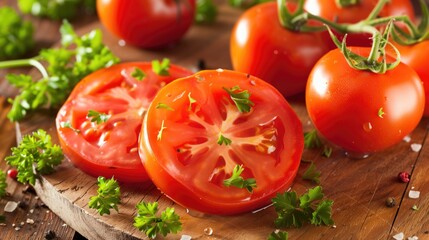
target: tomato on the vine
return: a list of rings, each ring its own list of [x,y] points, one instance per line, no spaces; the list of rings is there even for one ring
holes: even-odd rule
[[[401,55],[401,62],[405,63],[416,71],[423,83],[425,90],[425,95],[426,99],[429,99],[429,70],[428,66],[429,46],[429,39],[424,41],[420,42],[413,45],[407,46],[394,43],[395,46],[399,51]],[[424,116],[429,116],[429,104],[425,104]]]
[[[251,211],[268,205],[276,193],[285,191],[291,186],[298,169],[303,148],[303,135],[301,123],[296,114],[284,98],[275,88],[263,81],[250,75],[233,71],[219,69],[199,72],[191,76],[173,81],[158,92],[147,112],[140,137],[140,154],[145,167],[151,179],[160,190],[177,203],[189,209],[212,214],[230,215]],[[225,180],[230,179],[234,174],[234,169],[242,166],[241,180],[253,182],[257,185],[251,190],[225,184]]]
[[[115,65],[105,69],[99,70],[89,75],[79,82],[57,114],[56,123],[60,144],[66,157],[76,166],[85,172],[93,176],[113,177],[122,182],[141,182],[149,179],[138,155],[138,139],[144,114],[152,99],[160,88],[174,79],[192,74],[190,71],[174,65],[170,65],[168,76],[161,76],[153,72],[151,63],[139,62],[132,62]]]
[[[361,0],[354,4],[347,6],[341,6],[336,2],[340,1],[328,0],[305,0],[304,9],[310,13],[338,23],[356,23],[367,18],[377,4],[378,0]],[[378,16],[383,17],[406,15],[413,21],[415,18],[415,14],[411,0],[390,0],[383,7]],[[351,33],[347,38],[347,45],[352,46],[371,46],[372,42],[370,34],[362,33]],[[332,49],[337,48],[326,31],[324,35],[326,42],[330,44]],[[341,34],[337,34],[341,41],[343,36]]]
[[[180,40],[188,30],[194,21],[195,9],[195,0],[137,0],[133,1],[127,0],[104,0],[96,2],[97,11],[101,22],[109,31],[129,44],[144,48],[154,48],[165,47],[168,45],[173,44]]]
[[[260,78],[268,82],[278,89],[285,97],[304,92],[308,75],[316,61],[326,53],[329,49],[320,33],[305,33],[292,31],[282,27],[278,19],[278,11],[276,2],[267,2],[269,3],[259,4],[247,10],[237,21],[232,31],[230,42],[230,52],[232,63],[234,70],[250,74]],[[287,4],[290,10],[296,7],[292,4]]]
[[[402,63],[383,74],[374,73],[369,71],[356,70],[350,67],[339,49],[331,51],[319,60],[310,74],[306,91],[306,105],[309,116],[318,132],[327,140],[343,149],[352,156],[356,154],[363,155],[383,150],[399,142],[415,128],[422,117],[425,101],[423,86],[419,77],[413,69]],[[351,47],[351,51],[363,56],[369,56],[370,48],[360,47]]]

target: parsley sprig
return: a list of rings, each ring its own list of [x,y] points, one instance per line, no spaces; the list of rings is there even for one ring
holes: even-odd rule
[[[323,199],[324,195],[321,187],[317,185],[317,187],[310,189],[306,193],[299,197],[295,191],[279,194],[273,199],[274,207],[278,215],[277,219],[275,221],[275,225],[278,227],[302,227],[306,223],[310,223],[314,225],[333,225],[334,223],[332,216],[332,209],[333,201],[328,199]]]
[[[42,76],[38,81],[34,81],[30,75],[16,74],[8,74],[6,77],[10,84],[18,88],[20,93],[13,99],[7,100],[12,103],[12,107],[7,117],[12,121],[18,121],[24,118],[28,112],[40,108],[59,107],[68,96],[75,85],[83,78],[87,75],[101,68],[108,67],[120,61],[103,43],[101,30],[97,29],[81,37],[77,36],[72,27],[67,21],[64,21],[60,29],[62,37],[60,48],[42,49],[38,56],[28,59],[17,60],[0,62],[0,68],[4,68],[28,66],[34,66],[39,70]],[[45,69],[44,65],[48,66]]]
[[[240,112],[245,113],[250,112],[251,108],[254,104],[250,99],[250,93],[246,90],[241,90],[240,86],[235,86],[231,88],[228,88],[230,89],[224,87],[223,89],[228,92],[228,93]]]
[[[6,195],[6,190],[7,186],[6,179],[6,173],[0,170],[0,198]]]
[[[256,182],[257,181],[253,178],[244,179],[241,175],[245,168],[241,165],[236,165],[233,170],[231,177],[223,181],[223,184],[228,187],[232,186],[240,188],[246,188],[251,194],[253,191],[253,189],[257,187]]]
[[[98,184],[98,188],[97,193],[99,194],[95,196],[91,196],[88,204],[89,208],[96,209],[98,213],[102,216],[104,214],[110,214],[110,209],[115,209],[118,213],[118,206],[116,205],[120,203],[120,188],[118,183],[112,176],[111,180],[101,176],[97,178]]]
[[[60,164],[63,158],[63,154],[60,146],[52,143],[51,136],[41,129],[31,134],[24,136],[22,140],[18,146],[12,148],[12,155],[5,158],[6,162],[11,166],[15,167],[18,171],[17,180],[22,183],[29,183],[34,186],[38,174],[47,174],[54,171],[54,167]]]
[[[154,239],[159,234],[165,237],[168,233],[176,233],[182,229],[182,224],[180,221],[180,217],[175,212],[174,208],[167,207],[162,213],[159,217],[158,213],[158,202],[149,203],[141,202],[135,206],[138,210],[137,215],[134,219],[134,226],[138,229],[146,234],[150,238]]]
[[[0,60],[7,59],[13,59],[21,56],[29,51],[34,44],[33,37],[33,27],[32,23],[28,21],[24,21],[20,16],[13,8],[9,7],[0,7],[0,15],[2,20],[0,22]]]

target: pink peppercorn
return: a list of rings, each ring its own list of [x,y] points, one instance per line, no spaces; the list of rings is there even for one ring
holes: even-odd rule
[[[407,183],[410,181],[410,174],[406,172],[400,172],[398,175],[398,179],[402,182]]]

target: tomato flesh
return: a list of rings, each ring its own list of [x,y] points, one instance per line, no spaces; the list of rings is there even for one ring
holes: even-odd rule
[[[188,70],[175,66],[170,66],[170,77],[158,76],[152,71],[150,63],[143,63],[135,62],[115,65],[109,68],[103,69],[89,75],[78,83],[58,113],[56,120],[57,130],[61,146],[65,155],[72,163],[83,171],[93,176],[113,177],[122,182],[141,182],[149,179],[138,155],[138,136],[140,132],[143,116],[152,99],[160,88],[167,83],[177,78],[192,74]],[[111,116],[107,121],[99,123],[93,121],[87,116],[90,110]],[[131,76],[136,67],[146,73],[146,77],[141,81]]]
[[[210,70],[197,73],[192,76],[174,81],[161,89],[149,107],[142,129],[139,148],[143,163],[150,177],[157,187],[174,201],[190,209],[213,214],[235,214],[257,209],[267,205],[277,192],[285,191],[290,187],[297,172],[303,148],[303,138],[301,122],[281,94],[270,85],[254,77],[238,72],[223,70]],[[223,181],[230,177],[235,165],[242,165],[245,169],[242,175],[244,179],[255,178],[257,186],[252,193],[242,188],[224,186]],[[224,88],[230,88],[237,86],[244,90],[248,90],[254,105],[249,113],[240,113]],[[219,135],[231,140],[231,144],[218,144]],[[161,103],[168,105],[169,109],[155,108]]]

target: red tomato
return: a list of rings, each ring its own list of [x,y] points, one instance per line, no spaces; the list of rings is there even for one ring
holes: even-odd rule
[[[168,45],[173,44],[180,40],[190,27],[194,21],[195,7],[195,0],[136,0],[132,1],[128,0],[99,0],[97,3],[97,11],[101,22],[109,31],[129,44],[144,48],[155,48],[164,47]]]
[[[400,52],[401,56],[401,61],[409,66],[415,70],[419,76],[423,83],[425,90],[425,95],[426,99],[429,99],[429,70],[428,66],[429,56],[429,41],[424,41],[414,45],[406,46],[395,44]],[[424,116],[429,116],[429,104],[426,104],[425,107]]]
[[[325,54],[329,50],[319,33],[301,33],[288,30],[280,25],[277,12],[277,5],[274,1],[268,3],[260,4],[246,11],[237,21],[232,31],[230,42],[230,51],[233,68],[238,71],[250,74],[265,80],[274,86],[285,96],[290,96],[304,92],[308,75],[316,61]]]
[[[144,113],[158,90],[165,84],[177,78],[192,74],[188,70],[172,65],[169,70],[170,76],[159,76],[153,72],[150,63],[133,62],[120,64],[94,72],[79,82],[57,115],[56,124],[61,146],[65,155],[72,163],[83,171],[93,176],[113,177],[122,182],[139,182],[148,180],[148,177],[139,157],[137,149],[137,143]],[[90,109],[111,116],[105,122],[95,123],[87,116]],[[147,75],[143,80],[138,80],[131,75],[137,67]]]
[[[338,23],[356,23],[362,20],[366,19],[376,5],[379,0],[361,0],[355,5],[344,7],[337,5],[334,0],[305,0],[304,9],[310,13]],[[415,14],[411,0],[389,0],[384,6],[379,15],[381,17],[396,16],[405,15],[409,16],[411,20],[415,20]],[[348,34],[347,41],[347,45],[352,46],[371,46],[372,42],[370,34]],[[330,44],[332,49],[336,48],[328,33],[324,32],[325,40]],[[343,36],[338,35],[341,41]]]
[[[12,168],[7,171],[7,175],[12,179],[16,180],[17,179],[17,175],[18,173],[17,169]]]
[[[255,77],[237,72],[218,69],[199,72],[192,76],[174,81],[161,89],[148,109],[142,129],[139,150],[148,173],[155,185],[171,199],[187,208],[207,213],[227,215],[245,212],[261,208],[269,204],[276,193],[285,191],[290,187],[298,169],[303,148],[303,134],[300,120],[281,94],[269,84]],[[244,169],[242,176],[244,179],[255,178],[257,186],[252,193],[242,188],[224,186],[223,181],[231,176],[233,169],[237,165],[242,165]],[[249,112],[242,114],[234,104],[226,90],[236,86],[250,94],[250,99],[254,104]],[[220,135],[231,140],[230,144],[219,144]],[[161,103],[169,107],[157,108]]]
[[[320,59],[310,74],[306,92],[306,99],[307,111],[317,131],[330,142],[342,148],[351,155],[358,154],[362,155],[383,150],[399,142],[416,127],[422,117],[425,100],[422,82],[414,70],[402,63],[392,70],[388,71],[384,74],[378,74],[367,71],[361,71],[353,69],[349,66],[339,48],[330,52]],[[351,50],[359,55],[368,56],[370,48],[351,48]]]

